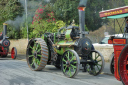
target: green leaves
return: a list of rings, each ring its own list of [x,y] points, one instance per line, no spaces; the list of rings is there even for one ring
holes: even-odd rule
[[[41,37],[41,35],[47,32],[57,32],[58,30],[59,29],[64,26],[65,26],[65,23],[64,22],[60,20],[55,23],[53,22],[48,22],[47,20],[43,19],[41,20],[38,21],[40,22],[34,22],[31,26],[31,28],[34,28],[33,32],[33,36],[40,37]]]
[[[1,21],[5,22],[6,21],[11,19],[12,20],[19,15],[20,16],[21,16],[23,11],[23,7],[22,7],[21,3],[16,0],[2,0],[4,1],[0,2],[0,15],[2,20],[0,20]]]
[[[78,16],[79,18],[78,14],[78,10],[77,9],[79,2],[79,0],[56,0],[56,2],[54,4],[53,9],[55,13],[55,17],[56,19],[64,21],[66,24],[71,24],[70,21],[71,23],[74,18],[75,20],[78,25],[79,20],[78,22],[79,19]]]

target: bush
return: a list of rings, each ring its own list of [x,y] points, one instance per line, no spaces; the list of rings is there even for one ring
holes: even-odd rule
[[[43,34],[47,32],[57,32],[57,30],[65,25],[65,23],[64,22],[59,20],[57,22],[56,20],[54,16],[54,15],[53,11],[48,11],[48,6],[42,6],[44,7],[41,6],[36,10],[35,15],[33,18],[33,21],[31,25],[30,24],[30,29],[34,30],[30,33],[28,34],[30,34],[30,38],[35,37],[41,37],[42,35]]]
[[[61,22],[60,20],[55,23],[56,22],[49,22],[46,20],[40,20],[39,22],[35,22],[30,26],[32,30],[32,28],[34,28],[33,31],[33,33],[30,33],[32,39],[32,37],[41,37],[42,35],[43,34],[47,32],[51,32],[49,33],[53,32],[57,32],[58,30],[59,29],[64,26],[65,26],[65,24],[62,20]]]

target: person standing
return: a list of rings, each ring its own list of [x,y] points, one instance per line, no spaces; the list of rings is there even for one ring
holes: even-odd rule
[[[124,32],[127,33],[128,33],[128,18],[126,21],[126,24]]]

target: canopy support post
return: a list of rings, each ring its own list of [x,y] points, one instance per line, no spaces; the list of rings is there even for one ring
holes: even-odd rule
[[[115,27],[115,18],[114,21],[114,31],[116,34]],[[115,35],[115,34],[114,33],[114,35]]]

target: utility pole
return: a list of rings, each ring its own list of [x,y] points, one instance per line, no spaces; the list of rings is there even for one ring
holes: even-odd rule
[[[27,32],[27,40],[29,43],[28,31],[28,26],[27,13],[27,0],[25,0],[25,6],[26,16],[26,20]]]

